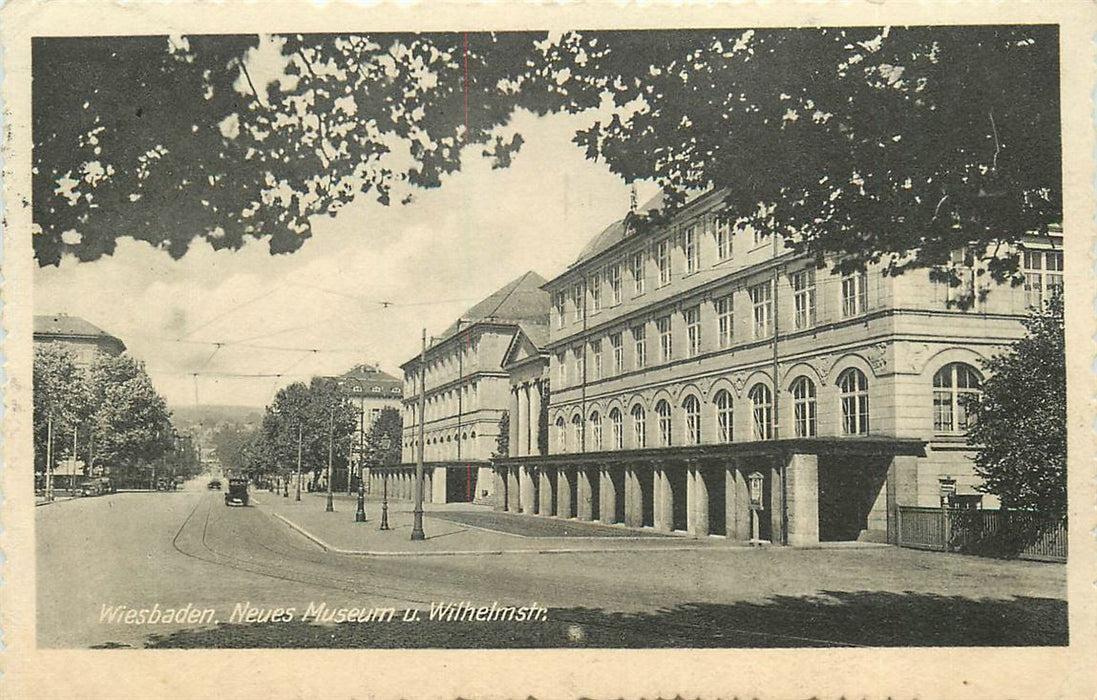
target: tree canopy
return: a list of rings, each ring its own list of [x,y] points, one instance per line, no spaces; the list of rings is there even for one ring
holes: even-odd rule
[[[367,461],[366,466],[393,466],[401,463],[402,418],[399,410],[391,406],[383,408],[371,426],[366,438]]]
[[[255,83],[249,69],[258,36],[36,39],[34,43],[34,186],[35,252],[40,265],[56,264],[66,253],[88,261],[111,252],[120,235],[146,240],[178,257],[200,236],[216,247],[237,248],[248,238],[266,239],[272,252],[291,252],[304,243],[315,215],[330,215],[364,192],[383,204],[408,201],[414,187],[435,187],[461,166],[461,146],[482,143],[483,154],[504,168],[524,141],[508,124],[518,107],[542,114],[599,108],[575,143],[627,181],[651,179],[664,188],[672,211],[689,193],[714,188],[724,191],[730,218],[779,233],[792,248],[855,267],[882,260],[895,275],[911,267],[947,267],[951,250],[972,243],[988,251],[987,270],[999,281],[1015,276],[1018,260],[1008,244],[1062,220],[1058,34],[1056,26],[984,26],[959,27],[732,29],[531,33],[300,35],[277,37],[284,68],[276,81]]]
[[[289,475],[296,472],[299,443],[301,448],[302,472],[319,472],[327,467],[329,438],[332,446],[333,458],[342,462],[348,457],[356,426],[356,410],[333,382],[322,378],[313,378],[309,384],[297,382],[279,390],[274,400],[267,408],[253,449],[254,473]]]
[[[1032,313],[1025,321],[1026,336],[1014,343],[1009,352],[984,361],[984,369],[991,375],[984,384],[982,398],[974,405],[975,425],[969,429],[968,440],[978,451],[975,458],[976,470],[984,481],[979,489],[999,496],[1003,507],[1038,510],[1050,514],[1065,515],[1067,505],[1066,378],[1063,303],[1062,292],[1056,292],[1043,308]]]

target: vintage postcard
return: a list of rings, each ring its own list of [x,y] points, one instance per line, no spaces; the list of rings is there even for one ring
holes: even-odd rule
[[[99,3],[13,2],[3,9],[3,588],[3,691],[7,697],[536,698],[1088,698],[1095,686],[1094,256],[1094,6],[1090,3],[519,4]]]

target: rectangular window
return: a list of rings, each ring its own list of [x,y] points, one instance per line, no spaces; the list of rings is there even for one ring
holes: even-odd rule
[[[610,342],[612,350],[612,354],[613,370],[614,374],[620,374],[623,370],[623,358],[622,335],[618,332],[610,335]]]
[[[564,291],[556,291],[554,298],[554,307],[557,324],[557,328],[563,328],[565,321],[565,311],[566,295]]]
[[[1061,289],[1063,282],[1063,258],[1061,250],[1024,250],[1023,265],[1025,296],[1025,305],[1031,307],[1041,307],[1053,289]]]
[[[583,347],[577,347],[573,349],[574,372],[575,382],[585,382],[586,380],[583,363]]]
[[[607,282],[610,289],[611,298],[611,302],[614,306],[621,304],[622,300],[621,268],[619,263],[615,263],[606,267],[606,272]]]
[[[701,338],[700,311],[698,307],[693,307],[684,311],[683,314],[687,332],[687,352],[689,357],[695,357],[701,353]]]
[[[567,371],[566,352],[561,352],[556,355],[556,359],[558,371],[558,378],[561,388],[567,385]]]
[[[634,284],[634,295],[640,295],[644,293],[645,289],[645,256],[642,251],[633,254],[631,257],[631,268]]]
[[[592,313],[598,313],[601,309],[601,303],[602,299],[601,292],[601,274],[600,272],[593,275],[590,279],[590,290]]]
[[[733,306],[733,298],[730,294],[722,298],[716,299],[714,303],[718,326],[718,340],[720,348],[727,348],[731,346],[733,341],[733,329],[734,325]]]
[[[867,272],[861,271],[842,276],[841,280],[843,317],[847,318],[864,313],[867,308]]]
[[[636,326],[631,330],[634,344],[634,363],[636,369],[640,369],[646,366],[646,331],[644,326]]]
[[[671,316],[666,316],[658,319],[656,323],[659,336],[660,346],[660,358],[662,362],[668,362],[672,359],[673,355],[672,333],[671,326]]]
[[[665,239],[655,244],[655,255],[659,278],[659,285],[664,286],[669,285],[671,278],[670,251],[670,243],[669,239]]]
[[[750,287],[748,291],[752,306],[753,314],[753,338],[758,339],[767,337],[771,334],[773,310],[771,281],[767,280],[766,282]]]
[[[815,270],[810,268],[794,274],[792,278],[793,295],[795,315],[795,329],[800,330],[812,327],[815,323]]]
[[[592,380],[597,380],[602,378],[602,344],[600,340],[591,341],[590,345],[592,362]]]
[[[583,289],[581,284],[577,284],[572,288],[573,318],[574,322],[580,322],[583,318],[584,308]]]
[[[719,261],[729,260],[732,256],[732,235],[730,221],[723,215],[717,215],[713,220],[715,243],[716,241],[717,257]]]
[[[683,235],[682,246],[684,255],[686,262],[686,274],[697,272],[700,263],[699,256],[699,248],[697,244],[697,229],[696,225],[691,225],[685,229]]]

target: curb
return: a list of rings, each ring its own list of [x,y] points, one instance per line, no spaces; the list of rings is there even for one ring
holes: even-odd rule
[[[474,556],[496,556],[508,554],[585,554],[670,552],[683,551],[712,551],[716,549],[710,545],[679,545],[663,547],[593,548],[517,549],[471,550],[462,550],[431,552],[403,551],[354,550],[335,547],[282,515],[271,512],[273,516],[326,551],[344,555],[384,557]],[[724,547],[719,550],[751,550],[747,547]]]

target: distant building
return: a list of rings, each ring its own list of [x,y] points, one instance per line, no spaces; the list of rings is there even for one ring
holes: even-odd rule
[[[426,352],[426,403],[424,429],[424,460],[427,467],[425,499],[431,502],[484,501],[493,497],[493,484],[490,460],[497,448],[502,416],[511,406],[510,379],[503,366],[504,357],[520,328],[547,328],[550,297],[540,288],[546,281],[535,272],[526,272],[467,311],[430,344]],[[404,373],[404,414],[402,452],[402,468],[395,487],[397,496],[411,497],[411,474],[417,458],[419,416],[419,388],[420,358],[417,354],[402,365]]]
[[[402,383],[400,379],[381,370],[376,366],[365,364],[359,364],[349,371],[334,378],[338,388],[351,402],[357,410],[355,436],[351,451],[351,465],[355,472],[360,464],[366,469],[368,465],[363,456],[365,439],[383,409],[389,407],[402,411]]]
[[[761,539],[796,545],[845,540],[896,541],[900,506],[936,506],[944,499],[956,506],[996,505],[994,497],[980,494],[965,433],[969,423],[966,399],[979,393],[984,377],[981,362],[1024,334],[1021,318],[1053,288],[1063,286],[1062,232],[1027,237],[1021,244],[1024,285],[991,283],[984,265],[993,252],[956,250],[956,262],[969,261],[957,288],[923,270],[884,276],[880,264],[844,276],[776,245],[767,233],[729,225],[719,191],[693,199],[666,224],[649,230],[631,226],[631,215],[601,232],[566,271],[544,285],[552,300],[550,335],[508,358],[518,409],[512,419],[511,457],[495,461],[495,505],[510,511],[745,540],[751,537],[751,512],[757,513]],[[550,436],[544,453],[541,422],[532,420],[546,400]],[[961,310],[951,303],[958,292],[974,293],[975,306]],[[761,486],[761,501],[751,505],[751,479]]]
[[[36,345],[55,345],[63,347],[73,355],[78,366],[83,367],[90,366],[99,354],[114,356],[122,354],[126,349],[125,344],[118,338],[106,332],[82,318],[63,314],[39,315],[34,316],[33,341]]]

